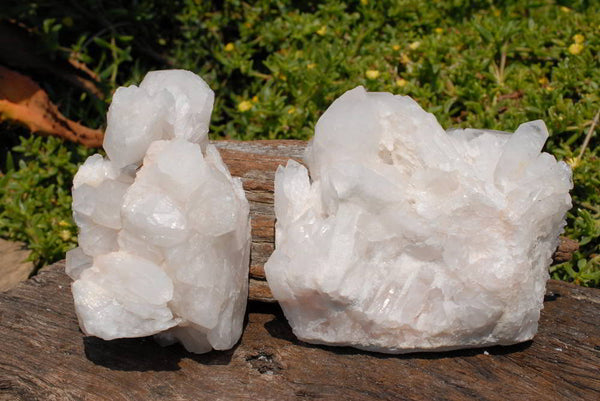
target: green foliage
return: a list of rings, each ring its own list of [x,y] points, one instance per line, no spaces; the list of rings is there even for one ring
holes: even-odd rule
[[[76,228],[71,216],[71,181],[79,163],[83,161],[91,152],[81,147],[65,145],[58,138],[21,137],[21,143],[13,148],[13,152],[9,152],[6,158],[5,174],[0,176],[0,233],[6,238],[26,242],[32,251],[31,258],[38,266],[61,259],[66,251],[76,244]]]
[[[4,8],[13,18],[26,23],[44,38],[49,55],[73,55],[90,66],[105,82],[107,94],[119,85],[137,83],[147,70],[159,68],[187,68],[202,75],[217,94],[211,129],[213,137],[240,139],[311,138],[317,119],[337,96],[360,84],[369,90],[409,95],[437,117],[444,127],[477,127],[514,131],[521,122],[543,118],[552,133],[545,150],[574,166],[573,208],[568,216],[566,234],[582,244],[573,261],[553,267],[552,277],[600,287],[600,192],[600,158],[597,134],[593,136],[580,161],[577,157],[594,114],[600,109],[600,16],[598,1],[508,0],[456,0],[427,2],[416,0],[297,1],[293,0],[219,1],[182,0],[178,2],[151,0],[133,2],[126,7],[120,2],[87,0],[66,5],[47,0]],[[95,102],[71,88],[51,89],[51,97],[58,99],[71,117],[96,126],[103,121],[106,102]],[[11,229],[0,223],[0,232],[26,240],[34,248],[40,241],[17,228],[27,214],[14,215],[2,210],[2,216],[10,215],[15,224]],[[68,221],[68,209],[55,208],[47,214],[62,213],[61,220]],[[23,167],[5,176],[33,174]],[[63,181],[68,181],[74,168],[64,169]],[[59,257],[55,254],[40,254],[45,261]]]
[[[489,1],[462,1],[426,2],[415,0],[393,1],[309,2],[300,7],[295,1],[263,1],[252,2],[229,1],[222,4],[187,1],[180,17],[182,36],[174,53],[176,64],[200,73],[219,94],[212,129],[216,135],[239,139],[310,138],[317,119],[336,97],[360,84],[373,91],[386,91],[413,96],[426,109],[434,113],[444,126],[469,126],[513,130],[523,121],[543,118],[553,134],[548,146],[550,150],[565,140],[566,135],[576,134],[575,142],[581,138],[584,124],[590,120],[600,104],[598,93],[598,27],[600,14],[583,3],[580,10],[560,7],[552,2],[507,1],[498,9]],[[572,55],[569,50],[575,34],[583,35],[582,52]]]

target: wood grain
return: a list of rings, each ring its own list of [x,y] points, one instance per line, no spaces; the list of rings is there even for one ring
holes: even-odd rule
[[[257,300],[265,302],[274,302],[269,288],[265,281],[264,264],[274,250],[275,220],[273,205],[273,197],[275,173],[279,165],[285,166],[288,160],[292,159],[301,162],[306,145],[304,141],[284,140],[280,141],[253,141],[249,142],[233,141],[218,141],[212,142],[218,147],[224,162],[228,167],[232,175],[241,178],[249,202],[252,225],[252,238],[249,286],[250,300]]]
[[[70,292],[70,282],[62,262],[43,270],[40,274],[0,296],[0,400],[130,401],[183,400],[432,400],[600,400],[600,290],[582,288],[562,282],[550,281],[538,334],[533,341],[518,345],[442,353],[393,356],[350,349],[308,345],[296,339],[277,305],[250,301],[245,329],[240,343],[233,350],[197,355],[188,353],[179,345],[162,348],[150,338],[105,341],[83,335],[79,330]]]
[[[83,335],[79,329],[70,291],[70,280],[65,274],[62,262],[45,269],[38,275],[0,296],[0,400],[111,400],[282,400],[311,399],[336,400],[507,400],[600,399],[600,290],[588,289],[550,280],[538,335],[533,341],[513,346],[440,353],[393,356],[350,349],[309,345],[296,339],[277,304],[256,301],[273,301],[264,276],[263,264],[274,249],[273,180],[277,166],[292,158],[300,161],[306,144],[299,141],[266,141],[244,142],[216,142],[233,175],[241,177],[251,206],[252,228],[252,249],[250,275],[250,299],[245,329],[239,344],[229,351],[195,355],[188,353],[179,345],[162,348],[150,338],[105,341]],[[574,244],[561,247],[560,261],[570,257]]]

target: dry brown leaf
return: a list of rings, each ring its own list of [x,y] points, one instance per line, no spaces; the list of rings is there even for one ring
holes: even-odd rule
[[[57,136],[90,147],[98,147],[102,145],[103,135],[102,130],[91,129],[69,119],[60,113],[57,106],[51,102],[46,92],[27,76],[0,66],[0,120],[8,120],[23,124],[34,133]]]

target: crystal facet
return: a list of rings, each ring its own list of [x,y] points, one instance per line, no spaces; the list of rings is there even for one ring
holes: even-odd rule
[[[79,247],[67,253],[66,271],[75,280],[72,290],[81,328],[87,334],[107,339],[156,335],[159,342],[169,344],[179,340],[188,350],[198,353],[231,348],[240,338],[248,291],[247,282],[250,241],[249,207],[239,179],[231,177],[216,148],[208,143],[207,135],[214,94],[202,79],[189,71],[173,70],[150,72],[138,87],[118,88],[110,107],[104,144],[108,159],[97,154],[88,158],[76,174],[73,185],[73,213],[79,229]]]
[[[276,249],[264,268],[274,297],[279,301],[297,337],[311,343],[352,346],[363,349],[391,353],[445,350],[501,344],[511,344],[531,339],[536,332],[551,256],[565,223],[565,213],[570,207],[571,172],[567,165],[540,151],[549,134],[542,120],[522,124],[514,134],[476,129],[443,130],[433,115],[425,112],[412,98],[383,93],[368,93],[360,86],[338,98],[317,123],[315,135],[306,154],[308,169],[293,161],[278,169],[275,183]]]

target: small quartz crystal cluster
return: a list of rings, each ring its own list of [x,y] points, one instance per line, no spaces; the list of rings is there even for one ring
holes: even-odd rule
[[[120,87],[114,95],[108,114],[108,122],[104,142],[107,158],[97,154],[89,157],[76,174],[73,184],[73,214],[79,229],[79,247],[67,253],[66,271],[74,280],[72,291],[81,328],[86,334],[108,339],[158,334],[158,340],[164,343],[179,341],[190,351],[198,353],[231,348],[241,335],[248,289],[247,282],[250,239],[249,208],[240,180],[231,177],[216,148],[208,143],[207,135],[214,98],[213,92],[201,78],[187,70],[149,72],[140,86]]]
[[[570,207],[571,172],[568,166],[541,150],[549,134],[542,120],[522,124],[513,134],[475,129],[444,131],[436,119],[410,98],[386,93],[368,93],[359,86],[336,100],[317,123],[315,136],[305,156],[309,170],[294,161],[277,171],[275,184],[276,250],[265,266],[268,281],[295,333],[302,340],[313,343],[354,346],[361,349],[392,353],[443,350],[515,343],[531,339],[536,332],[552,255],[564,224],[565,213]]]

